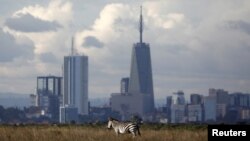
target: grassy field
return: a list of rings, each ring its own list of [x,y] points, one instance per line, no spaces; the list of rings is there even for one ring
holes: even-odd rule
[[[207,131],[205,127],[181,126],[167,126],[151,125],[145,126],[145,125],[141,127],[141,131],[142,137],[137,137],[133,139],[131,135],[127,134],[116,136],[114,130],[107,130],[104,125],[94,126],[78,126],[75,125],[65,126],[33,125],[31,126],[0,126],[0,141],[127,141],[131,140],[138,141],[207,141]]]

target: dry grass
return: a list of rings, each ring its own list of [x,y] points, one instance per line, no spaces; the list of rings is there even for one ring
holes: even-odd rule
[[[182,129],[165,129],[155,130],[147,128],[142,128],[141,131],[142,137],[137,137],[133,139],[131,135],[129,134],[122,135],[116,136],[113,130],[108,130],[103,126],[94,127],[86,126],[64,126],[60,127],[56,126],[24,126],[20,127],[10,126],[0,126],[0,141],[128,141],[132,140],[137,141],[207,141],[207,131],[199,129],[194,130]]]

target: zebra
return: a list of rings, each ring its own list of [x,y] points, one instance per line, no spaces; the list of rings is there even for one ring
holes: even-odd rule
[[[133,136],[134,137],[138,134],[140,136],[141,136],[140,131],[138,124],[137,124],[130,122],[121,122],[113,118],[109,118],[108,125],[107,129],[108,128],[109,129],[113,128],[117,136],[120,134],[129,133],[131,133]]]

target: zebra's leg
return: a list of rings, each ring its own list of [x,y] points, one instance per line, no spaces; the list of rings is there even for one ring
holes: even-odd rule
[[[134,131],[133,131],[135,136],[137,136],[137,133],[135,129]]]
[[[141,136],[140,130],[138,126],[137,131],[139,136]]]
[[[120,135],[119,134],[119,130],[115,130],[116,136]]]
[[[133,136],[134,139],[136,136],[136,132],[134,131],[135,132],[131,132]]]

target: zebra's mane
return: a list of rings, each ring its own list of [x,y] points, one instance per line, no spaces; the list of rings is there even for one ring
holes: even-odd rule
[[[114,121],[115,121],[119,122],[120,121],[114,118],[110,117],[109,120]]]
[[[121,121],[118,121],[120,120],[110,117],[109,116],[109,120],[113,122],[114,123],[121,123],[125,124],[130,123],[134,123],[130,121],[123,121],[125,122]]]

